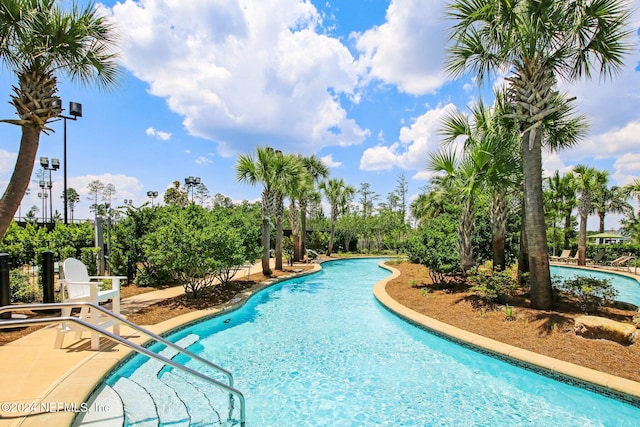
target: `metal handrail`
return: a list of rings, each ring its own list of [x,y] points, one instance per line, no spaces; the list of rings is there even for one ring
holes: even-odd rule
[[[240,427],[245,427],[246,421],[246,407],[244,395],[239,390],[181,364],[139,345],[96,326],[82,319],[71,316],[63,317],[54,317],[0,321],[0,329],[21,326],[55,324],[65,322],[73,322],[107,337],[140,353],[204,380],[223,390],[227,391],[230,395],[229,419],[231,418],[234,407],[233,402],[233,396],[237,397],[240,403]],[[83,306],[89,306],[117,319],[139,331],[147,334],[160,342],[197,359],[222,371],[227,371],[198,356],[119,316],[95,304],[86,302],[70,303],[34,304],[15,306],[8,306],[0,307],[0,313],[9,312],[17,310],[45,310],[50,309]]]
[[[59,308],[74,308],[87,306],[97,310],[109,317],[113,318],[137,331],[145,334],[157,341],[182,353],[192,358],[225,375],[228,379],[230,388],[234,386],[234,380],[231,372],[183,348],[172,342],[167,340],[145,328],[134,323],[121,316],[110,311],[97,304],[90,302],[64,302],[62,303],[40,304],[27,304],[16,306],[10,306],[0,307],[0,314],[7,312],[18,310],[30,310],[34,311],[43,310],[47,310]]]

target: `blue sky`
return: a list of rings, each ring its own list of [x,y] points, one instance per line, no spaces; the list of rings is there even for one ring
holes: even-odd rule
[[[120,59],[125,72],[120,87],[109,93],[75,85],[61,77],[59,91],[65,109],[70,101],[83,103],[83,118],[67,124],[69,186],[78,190],[83,198],[76,210],[76,218],[89,217],[86,184],[95,179],[116,185],[115,205],[132,198],[135,206],[145,202],[148,189],[163,193],[172,181],[198,175],[212,194],[221,193],[235,200],[257,200],[261,189],[235,183],[234,168],[238,153],[254,152],[256,146],[267,145],[288,152],[319,155],[331,168],[331,175],[357,187],[367,181],[383,200],[394,188],[401,172],[408,179],[410,197],[415,197],[431,176],[425,169],[427,154],[439,147],[438,127],[443,115],[455,108],[463,110],[481,94],[470,76],[454,81],[442,71],[449,23],[443,20],[444,0],[187,0],[103,1],[103,11],[111,15],[121,34]],[[577,98],[578,111],[589,115],[592,125],[588,139],[577,148],[545,157],[544,169],[566,171],[579,162],[610,170],[610,184],[623,185],[640,176],[640,57],[636,32],[634,52],[627,58],[623,73],[611,81],[592,80],[563,87]],[[0,191],[4,188],[14,167],[21,133],[16,126],[0,123]],[[62,122],[54,123],[55,134],[42,136],[38,156],[63,158]],[[15,113],[8,103],[14,77],[3,71],[0,75],[0,90],[7,102],[0,103],[0,118],[15,118]],[[54,209],[61,211],[62,171],[53,172]],[[40,203],[35,180],[31,192],[23,201],[22,211]],[[634,13],[633,29],[640,28],[640,13]],[[618,228],[614,216],[607,225]],[[640,10],[640,0],[633,1],[636,10]]]

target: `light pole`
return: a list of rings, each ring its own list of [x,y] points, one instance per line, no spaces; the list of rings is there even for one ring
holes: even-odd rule
[[[63,147],[64,177],[63,181],[64,191],[64,225],[68,224],[68,206],[67,183],[67,120],[77,120],[78,117],[82,117],[82,104],[74,102],[69,102],[69,112],[70,116],[65,116],[59,113],[58,117],[63,119],[64,123],[63,130]],[[54,100],[53,108],[62,110],[62,100],[58,98]]]
[[[45,181],[40,179],[39,184],[39,185],[42,190],[41,192],[38,192],[38,197],[41,198],[42,214],[42,224],[44,225],[46,222],[46,206],[45,199],[47,198],[47,194],[45,190],[46,186]]]
[[[51,224],[53,225],[52,190],[52,176],[51,171],[56,171],[59,169],[60,165],[59,159],[55,158],[51,158],[51,164],[49,163],[49,159],[46,157],[40,157],[40,164],[45,171],[49,171],[48,183],[47,181],[45,186],[49,189],[49,194],[48,196],[50,205],[49,208],[49,216]],[[40,185],[44,192],[44,187],[45,181],[41,181]]]
[[[185,179],[185,187],[186,185],[188,191],[191,190],[191,201],[193,204],[194,192],[194,187],[195,187],[201,183],[201,181],[200,177],[196,177],[190,176],[186,178]]]
[[[156,191],[149,191],[148,190],[147,195],[151,200],[152,208],[154,205],[154,199],[158,196],[158,192]]]

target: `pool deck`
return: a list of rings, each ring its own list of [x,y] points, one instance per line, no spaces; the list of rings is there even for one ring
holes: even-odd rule
[[[101,380],[132,352],[128,347],[101,339],[101,351],[91,351],[87,332],[80,341],[71,336],[66,337],[62,349],[53,349],[57,328],[51,326],[36,331],[20,339],[0,347],[0,358],[2,365],[0,372],[0,427],[13,426],[71,425],[76,414],[72,409],[88,402],[89,396]],[[640,383],[621,378],[540,355],[467,332],[427,317],[402,306],[389,297],[385,290],[386,283],[399,275],[398,270],[383,266],[392,271],[392,275],[375,285],[374,294],[379,301],[397,314],[434,331],[505,356],[625,394],[640,398]],[[163,334],[199,319],[232,309],[242,304],[254,293],[265,287],[294,276],[290,275],[270,280],[240,293],[240,301],[221,307],[191,312],[146,328],[157,334]],[[180,286],[142,294],[122,300],[121,312],[125,315],[165,299],[182,294],[184,289]],[[124,326],[121,330],[121,336],[139,344],[146,342],[147,338]],[[248,273],[258,272],[261,267],[256,263]],[[321,266],[317,265],[314,269],[303,274],[310,274],[319,270]]]

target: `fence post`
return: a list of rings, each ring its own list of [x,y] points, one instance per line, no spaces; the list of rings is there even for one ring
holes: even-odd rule
[[[43,252],[42,253],[42,274],[43,296],[43,303],[55,303],[54,292],[54,260],[53,262],[54,253],[48,250]]]
[[[9,254],[5,253],[0,253],[0,306],[6,306],[10,305],[11,301],[10,294],[10,258]],[[12,313],[8,312],[0,314],[0,319],[10,319]]]

